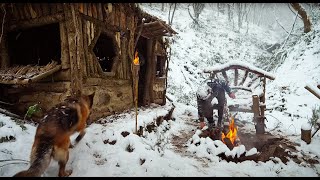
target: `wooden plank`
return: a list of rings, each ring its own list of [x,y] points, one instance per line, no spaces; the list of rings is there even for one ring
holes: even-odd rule
[[[57,13],[62,12],[63,12],[63,4],[59,3],[56,3],[57,11]]]
[[[83,3],[83,13],[84,15],[88,15],[88,3]]]
[[[23,10],[22,10],[24,14],[26,19],[31,19],[32,18],[30,12],[30,11],[28,7],[28,3],[23,3],[22,6],[23,6]]]
[[[237,86],[238,82],[238,69],[233,69],[235,70],[234,75],[235,75],[234,78],[234,86]]]
[[[41,7],[43,11],[43,15],[46,16],[50,15],[49,8],[48,7],[48,3],[41,3]]]
[[[102,7],[101,3],[97,3],[97,11],[98,19],[102,21],[103,21],[103,16]]]
[[[223,71],[221,72],[223,76],[227,83],[228,84],[229,84],[228,75],[227,77],[226,71]]]
[[[16,5],[19,18],[17,19],[20,20],[24,20],[26,18],[24,14],[23,5],[24,4],[18,3]]]
[[[57,3],[50,3],[49,8],[50,6],[50,14],[54,14],[57,13]]]
[[[83,77],[84,78],[88,77],[87,76],[87,70],[85,54],[84,45],[83,46],[85,39],[84,41],[83,30],[83,22],[81,18],[80,17],[79,15],[78,20],[78,29],[80,37],[79,38],[79,47],[78,45],[80,52],[79,57],[80,55],[80,61]]]
[[[64,10],[66,18],[67,35],[68,39],[69,47],[70,67],[71,73],[71,95],[77,95],[80,91],[81,93],[81,87],[80,83],[82,83],[82,79],[81,74],[78,70],[77,59],[76,40],[75,38],[76,28],[73,15],[72,16],[72,12],[76,13],[72,4],[68,3],[64,4]]]
[[[82,20],[82,28],[83,40],[84,56],[85,60],[84,63],[85,61],[85,66],[87,77],[90,77],[91,75],[90,66],[89,61],[90,63],[91,59],[89,59],[88,52],[89,54],[88,47],[88,39],[87,30],[86,25],[87,27],[87,21],[83,19]]]
[[[83,14],[84,12],[84,3],[79,3],[79,12]]]
[[[246,70],[241,82],[240,82],[239,86],[242,86],[244,83],[248,75],[249,71]]]
[[[314,89],[309,86],[308,85],[303,88],[307,89],[309,92],[316,96],[316,97],[320,99],[320,94],[319,94],[317,92],[313,90]],[[319,86],[319,85],[318,85]],[[319,87],[318,88],[319,88]]]
[[[32,3],[32,6],[36,13],[38,18],[42,16],[43,14],[41,7],[41,4],[39,3]]]
[[[260,115],[259,101],[259,97],[257,95],[253,95],[252,98],[253,105],[252,106],[252,111],[254,115],[254,118],[261,116]]]
[[[69,44],[67,34],[66,24],[63,20],[63,22],[60,22],[60,33],[61,49],[61,61],[62,69],[66,69],[70,68],[70,64],[69,49]]]
[[[230,69],[239,69],[246,70],[253,73],[258,75],[260,76],[264,76],[268,78],[269,79],[274,80],[275,78],[266,74],[264,74],[256,70],[247,68],[247,67],[240,65],[234,65],[232,64],[228,66],[223,68],[224,69],[221,69],[213,71],[210,70],[210,71],[205,70],[204,73],[215,73],[229,70]]]
[[[2,42],[0,44],[0,57],[1,59],[0,64],[0,68],[5,68],[10,66],[10,60],[8,52],[8,49],[6,45],[7,43],[7,33],[4,33],[2,37]]]
[[[12,4],[10,8],[12,7],[12,11],[14,19],[17,20],[20,18],[19,15],[17,8],[17,6]]]
[[[87,7],[88,13],[87,15],[91,17],[92,17],[92,8],[91,4],[93,3],[87,3]]]
[[[31,18],[36,18],[37,17],[37,13],[36,12],[32,6],[32,4],[31,3],[27,3],[27,6],[30,13]]]
[[[251,80],[247,86],[247,87],[251,87],[252,85],[259,77],[258,75],[255,75],[255,77],[251,79]]]
[[[92,14],[93,18],[96,18],[97,20],[98,16],[97,7],[97,3],[92,3]]]
[[[56,23],[64,20],[64,14],[62,13],[58,13],[58,14],[47,16],[45,16],[33,19],[21,21],[18,23],[13,24],[9,25],[8,30],[9,31],[15,30],[18,29],[24,29],[34,27],[42,26],[48,24]]]

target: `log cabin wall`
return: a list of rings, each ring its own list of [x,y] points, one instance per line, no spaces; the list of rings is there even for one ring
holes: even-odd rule
[[[6,11],[5,18],[5,23],[3,37],[4,37],[1,42],[1,49],[0,53],[1,61],[1,68],[11,67],[10,61],[7,36],[9,32],[34,28],[50,24],[57,23],[59,24],[61,47],[61,60],[62,70],[49,77],[45,78],[39,83],[34,83],[21,86],[20,85],[14,86],[0,85],[3,94],[7,101],[16,105],[13,111],[18,114],[24,115],[28,107],[39,102],[44,113],[46,111],[57,103],[63,101],[67,96],[71,94],[70,74],[69,51],[69,45],[66,40],[67,35],[66,32],[66,28],[64,20],[64,11],[63,4],[53,3],[7,3],[5,7]]]
[[[6,32],[14,30],[31,28],[54,23],[59,23],[59,29],[61,45],[61,70],[51,76],[45,78],[40,82],[23,87],[15,88],[9,88],[5,91],[18,105],[19,111],[25,112],[28,107],[40,101],[43,112],[47,110],[70,95],[80,92],[86,94],[95,92],[93,108],[91,119],[95,120],[101,117],[133,108],[131,62],[133,58],[136,27],[141,17],[138,17],[137,9],[133,3],[27,3],[8,3],[6,8],[8,13],[6,19],[8,25],[3,36],[3,40],[0,47],[1,67],[8,67],[10,59],[7,53],[8,49],[6,46]],[[112,67],[106,72],[104,71],[96,57],[97,53],[95,47],[103,35],[112,45],[114,54]],[[163,104],[163,79],[156,78],[152,78],[150,97],[151,101],[156,103]],[[150,55],[152,60],[152,67],[157,65],[153,62],[155,58],[154,53],[163,54],[161,40],[152,39],[150,41],[153,49]],[[152,77],[155,77],[155,70],[153,70]]]
[[[83,93],[88,93],[95,92],[94,102],[92,112],[91,119],[95,120],[101,117],[131,109],[133,106],[132,84],[131,66],[131,62],[133,58],[134,46],[134,34],[136,26],[137,18],[134,13],[133,8],[128,4],[95,3],[78,3],[74,5],[79,12],[79,16],[81,20],[83,37],[84,37],[83,43],[84,49],[85,59],[86,59],[82,73],[83,73]],[[115,53],[111,70],[105,72],[97,59],[95,46],[103,35],[107,37],[113,45],[113,50]]]

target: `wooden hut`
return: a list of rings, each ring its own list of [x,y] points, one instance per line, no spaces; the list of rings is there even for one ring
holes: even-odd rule
[[[1,3],[0,16],[3,31],[1,35],[0,50],[0,101],[11,105],[17,114],[24,115],[30,106],[38,103],[44,112],[71,95],[95,93],[93,108],[90,120],[96,120],[101,117],[131,109],[133,105],[133,89],[131,68],[135,50],[139,53],[143,60],[140,66],[139,79],[139,106],[145,106],[154,103],[162,105],[166,103],[165,93],[166,85],[166,75],[168,63],[168,52],[169,42],[167,38],[177,33],[170,26],[160,19],[142,11],[135,3]]]

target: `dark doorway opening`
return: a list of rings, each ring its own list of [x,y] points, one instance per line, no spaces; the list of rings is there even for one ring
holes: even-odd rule
[[[116,55],[115,46],[113,39],[106,34],[101,33],[93,49],[94,54],[95,54],[98,61],[101,67],[104,72],[111,72],[114,61],[114,59]]]
[[[147,39],[141,36],[138,41],[137,45],[137,49],[139,57],[140,67],[139,75],[138,92],[138,106],[143,106],[144,104],[143,100],[145,87],[146,76],[147,62],[145,61],[149,61],[147,59],[147,50],[148,48],[147,43]]]
[[[8,33],[8,46],[10,62],[10,66],[21,65],[25,66],[26,65],[36,65],[43,66],[49,64],[53,60],[58,62],[58,64],[61,64],[61,49],[60,32],[59,23],[55,23],[47,25],[20,30],[12,31]]]

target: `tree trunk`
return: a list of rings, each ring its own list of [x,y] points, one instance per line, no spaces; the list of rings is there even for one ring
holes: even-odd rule
[[[311,27],[312,25],[310,20],[304,8],[298,3],[290,3],[291,5],[298,13],[302,18],[304,25],[304,32],[307,33],[311,31]]]

